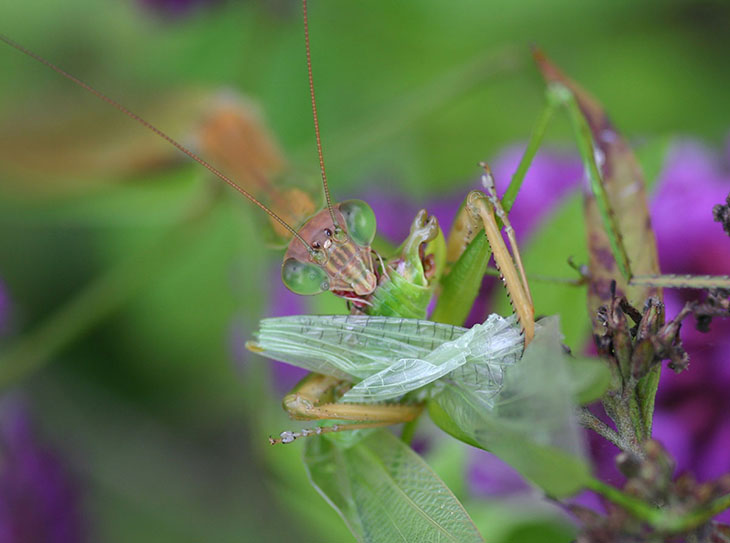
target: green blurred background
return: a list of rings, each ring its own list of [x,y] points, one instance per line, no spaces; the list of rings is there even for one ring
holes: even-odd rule
[[[0,381],[5,392],[21,393],[31,409],[40,441],[60,455],[80,489],[82,513],[92,541],[349,541],[342,522],[306,482],[298,445],[270,449],[265,436],[292,426],[280,409],[268,362],[239,356],[240,344],[261,317],[271,314],[272,271],[282,255],[262,243],[254,207],[215,186],[199,167],[166,162],[175,155],[160,145],[161,165],[136,164],[134,157],[159,145],[151,135],[46,68],[4,46],[0,53],[0,274],[11,298],[9,327],[0,339]],[[539,44],[562,68],[599,98],[623,133],[639,145],[686,133],[721,146],[729,125],[730,6],[721,1],[587,2],[367,1],[310,0],[310,26],[315,80],[329,179],[336,199],[369,191],[405,195],[419,202],[467,189],[478,161],[492,158],[503,146],[525,140],[543,104],[542,84],[529,58],[529,44]],[[282,0],[201,3],[173,15],[148,3],[79,0],[28,0],[0,6],[0,30],[122,102],[183,141],[190,141],[191,113],[184,110],[188,94],[234,89],[257,101],[291,164],[315,177],[317,172],[299,2]],[[521,521],[469,497],[463,471],[466,450],[449,442],[432,447],[429,460],[469,508],[483,532],[498,539]],[[579,212],[565,219],[559,232],[579,254],[583,241]],[[545,246],[527,248],[527,259],[560,269],[568,253],[562,249],[546,255]],[[550,129],[551,145],[573,149],[567,123],[560,118]],[[539,313],[557,310],[553,305],[535,294]],[[526,526],[514,540],[535,540]],[[333,310],[327,297],[311,310]],[[575,344],[585,329],[567,333]]]

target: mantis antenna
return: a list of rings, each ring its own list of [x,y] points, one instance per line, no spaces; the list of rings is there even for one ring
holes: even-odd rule
[[[265,212],[279,223],[306,247],[311,255],[315,252],[300,234],[273,211],[258,200],[242,187],[192,151],[155,126],[114,100],[37,54],[31,51],[1,33],[0,40],[8,45],[48,67],[123,113],[175,147],[190,158],[208,170]],[[329,206],[329,197],[327,193],[325,181],[325,189]]]
[[[312,71],[309,32],[307,6],[307,0],[302,0],[305,43],[308,74],[311,100],[313,113],[313,117],[317,148],[323,187],[327,206],[337,234],[342,231],[335,215],[331,201],[326,174],[323,155],[316,104]]]

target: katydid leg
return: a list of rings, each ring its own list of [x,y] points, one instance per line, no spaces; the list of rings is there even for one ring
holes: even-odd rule
[[[350,384],[330,376],[312,373],[305,377],[283,400],[283,407],[294,420],[342,420],[389,424],[394,424],[411,421],[419,415],[424,407],[420,404],[376,404],[336,403],[337,399],[350,387]]]
[[[506,219],[506,214],[501,207],[497,198],[491,199],[479,191],[473,191],[468,195],[467,205],[482,221],[485,234],[488,240],[495,258],[495,262],[500,272],[515,311],[523,328],[526,347],[534,336],[534,309],[523,269],[516,244],[510,239],[512,253],[508,250],[501,235],[495,214],[495,206]]]

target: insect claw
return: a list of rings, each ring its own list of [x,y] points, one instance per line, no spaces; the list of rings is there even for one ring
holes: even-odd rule
[[[289,431],[282,431],[279,438],[272,438],[270,435],[268,438],[270,444],[272,445],[283,444],[287,444],[292,442],[302,435],[302,434]]]
[[[259,344],[254,341],[246,341],[245,346],[246,349],[252,352],[256,353],[260,353],[264,352],[264,350]]]
[[[478,164],[480,168],[481,168],[484,170],[491,176],[491,170],[487,162],[483,161],[480,161]]]

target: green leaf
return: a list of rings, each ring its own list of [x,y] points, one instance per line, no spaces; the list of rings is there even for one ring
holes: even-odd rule
[[[486,236],[478,233],[455,264],[448,275],[441,280],[441,290],[437,304],[431,316],[432,320],[439,322],[461,326],[466,319],[473,303],[477,296],[491,253]]]
[[[570,373],[571,388],[576,401],[579,405],[584,405],[600,399],[609,386],[611,381],[611,372],[604,361],[600,359],[580,357],[580,358],[568,358],[568,369]]]
[[[576,526],[569,521],[557,505],[533,495],[522,497],[518,507],[508,501],[494,499],[489,501],[481,500],[476,503],[467,503],[476,526],[484,533],[488,533],[490,543],[526,543],[530,542],[549,543],[568,543],[576,540]]]
[[[480,410],[478,403],[467,403],[469,399],[453,387],[449,386],[439,398],[440,408],[450,415],[454,412],[452,406],[457,405],[464,417],[474,420],[481,418],[478,429],[472,429],[471,436],[459,428],[464,425],[460,419],[458,425],[453,422],[455,418],[451,418],[454,432],[444,429],[456,437],[467,434],[466,442],[492,452],[517,470],[527,479],[553,497],[559,498],[571,496],[584,488],[590,476],[590,470],[585,460],[576,454],[572,454],[561,449],[556,445],[541,444],[534,441],[532,437],[506,425],[492,420]],[[439,420],[433,419],[438,425]]]
[[[320,493],[340,514],[358,541],[365,542],[434,542],[451,541],[455,543],[482,542],[482,538],[463,507],[444,484],[418,455],[389,432],[382,429],[349,449],[344,449],[321,437],[312,438],[307,441],[304,458],[310,478]]]

